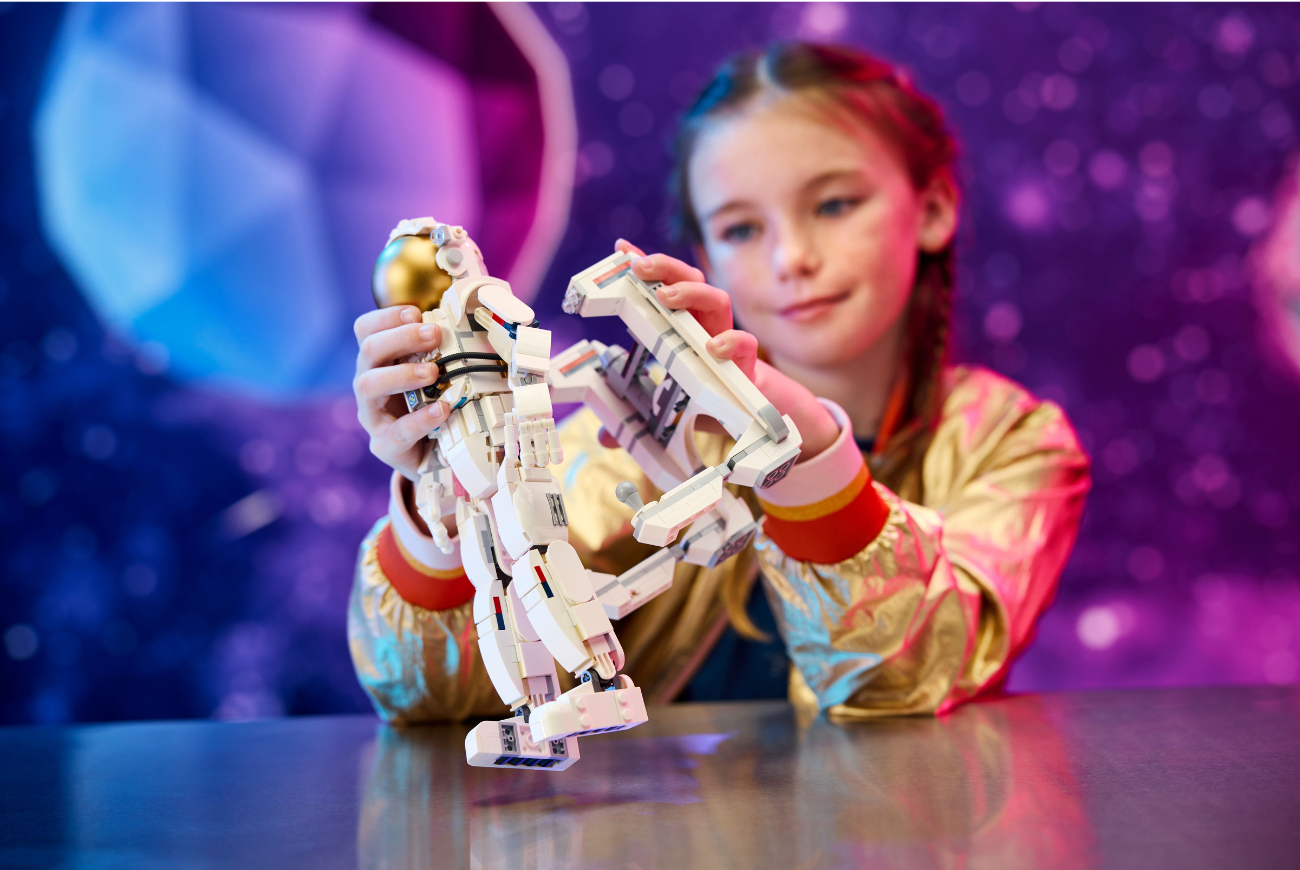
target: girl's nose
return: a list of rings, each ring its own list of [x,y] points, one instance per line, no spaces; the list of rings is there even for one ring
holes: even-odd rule
[[[787,280],[807,277],[816,273],[821,264],[821,259],[814,243],[807,233],[797,227],[785,226],[778,230],[775,246],[773,250],[773,267],[779,280]]]

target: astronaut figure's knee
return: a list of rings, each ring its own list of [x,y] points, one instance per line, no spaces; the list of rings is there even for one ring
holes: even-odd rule
[[[578,676],[593,667],[603,679],[611,680],[624,663],[623,651],[574,548],[565,541],[555,541],[544,552],[534,549],[514,565],[517,592],[535,629],[552,654],[565,669]]]
[[[510,615],[505,592],[500,581],[494,581],[476,589],[474,601],[474,617],[481,656],[486,670],[502,701],[513,709],[525,702],[529,692],[519,666],[520,639]]]
[[[508,590],[509,605],[519,635],[518,650],[518,664],[530,705],[535,708],[554,699],[560,693],[554,658],[540,638],[517,592],[517,584],[512,583]]]

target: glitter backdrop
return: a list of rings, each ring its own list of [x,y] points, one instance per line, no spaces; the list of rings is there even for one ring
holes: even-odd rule
[[[779,37],[851,41],[896,61],[944,105],[965,146],[957,355],[999,370],[1065,406],[1095,461],[1095,485],[1079,542],[1037,641],[1011,674],[1013,690],[1300,680],[1300,461],[1294,448],[1300,427],[1300,222],[1294,180],[1300,88],[1300,13],[1295,6],[1140,5],[553,5],[535,7],[570,63],[580,139],[571,219],[536,305],[559,345],[612,324],[563,317],[558,302],[568,276],[605,255],[616,235],[680,255],[667,230],[667,142],[675,118],[725,52]],[[0,722],[344,712],[367,708],[349,665],[342,622],[356,544],[384,507],[384,470],[369,456],[343,379],[332,385],[336,398],[274,408],[239,393],[213,394],[184,381],[159,352],[109,336],[40,232],[32,130],[62,9],[11,5],[0,12],[0,493]]]

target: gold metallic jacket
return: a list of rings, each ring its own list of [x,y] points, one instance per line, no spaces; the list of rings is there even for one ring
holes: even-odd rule
[[[785,490],[758,493],[771,522],[750,550],[712,570],[679,563],[673,587],[616,625],[630,675],[651,702],[670,702],[702,663],[727,624],[721,590],[734,570],[742,583],[758,570],[792,663],[788,697],[800,710],[854,718],[938,712],[1002,684],[1010,664],[1032,639],[1035,622],[1050,602],[1074,540],[1090,482],[1088,461],[1061,409],[988,370],[959,367],[948,371],[943,411],[922,463],[917,503],[904,500],[869,478],[842,411],[827,402],[843,428],[837,445],[796,467]],[[381,520],[363,542],[348,614],[349,643],[358,677],[382,717],[397,724],[507,714],[482,667],[468,601],[443,609],[425,609],[401,597],[381,566],[386,551],[391,573],[409,572],[442,591],[468,587],[454,566],[438,565],[412,536],[396,474],[390,516]],[[571,540],[590,569],[619,574],[653,551],[630,538],[629,511],[614,498],[615,484],[627,478],[657,496],[626,452],[599,446],[595,415],[582,410],[560,427],[566,462],[556,469],[569,509]],[[817,539],[853,554],[832,563],[788,556]],[[884,527],[860,520],[876,512]],[[708,452],[725,455],[721,438]]]

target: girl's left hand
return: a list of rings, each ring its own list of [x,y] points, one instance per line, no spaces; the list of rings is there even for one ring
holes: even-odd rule
[[[675,258],[662,254],[647,256],[632,244],[620,238],[616,245],[617,251],[637,255],[631,266],[636,275],[647,282],[661,282],[664,286],[656,292],[660,302],[669,309],[687,309],[712,337],[705,347],[718,360],[732,360],[781,414],[788,414],[794,422],[803,440],[800,462],[815,457],[833,444],[839,434],[839,427],[827,409],[820,404],[810,390],[757,358],[758,344],[753,334],[733,328],[730,298],[725,291],[707,284],[701,271]]]

